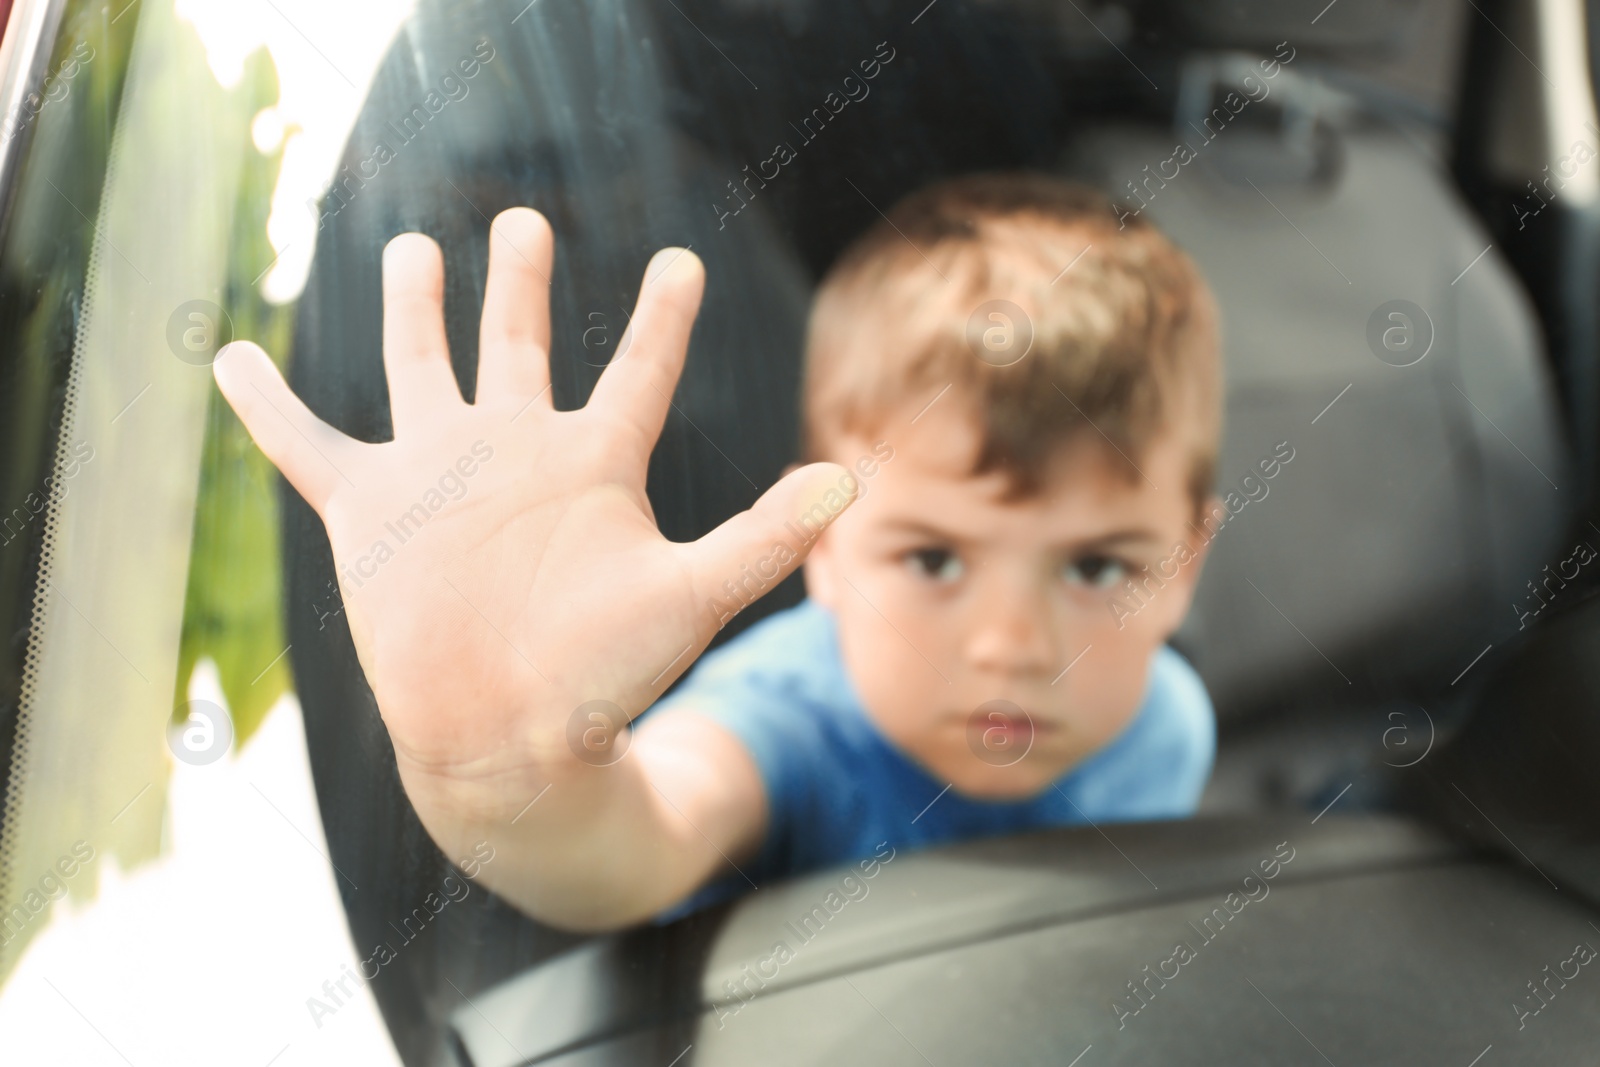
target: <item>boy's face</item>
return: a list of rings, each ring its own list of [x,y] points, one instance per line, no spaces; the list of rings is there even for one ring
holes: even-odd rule
[[[1037,496],[1002,502],[1008,476],[999,471],[969,476],[979,439],[973,421],[948,396],[911,423],[908,411],[875,439],[840,438],[827,457],[853,468],[881,439],[894,453],[865,479],[860,498],[823,534],[804,567],[809,594],[836,615],[843,658],[860,698],[883,734],[940,780],[969,796],[1005,800],[1033,795],[1111,740],[1130,723],[1144,696],[1151,657],[1183,620],[1205,551],[1188,485],[1190,446],[1172,433],[1135,457],[1143,476],[1132,482],[1096,443],[1066,447]],[[1123,590],[1128,576],[1149,584],[1142,604]],[[1151,580],[1139,573],[1144,565],[1170,576]]]

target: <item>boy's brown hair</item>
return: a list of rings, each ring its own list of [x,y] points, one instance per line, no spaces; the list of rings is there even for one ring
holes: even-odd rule
[[[827,443],[842,433],[876,434],[903,410],[907,417],[946,388],[978,418],[981,443],[972,474],[1001,470],[1009,476],[1011,497],[1034,495],[1043,487],[1050,463],[1070,440],[1098,438],[1121,454],[1129,478],[1138,479],[1137,459],[1167,427],[1186,427],[1193,458],[1188,485],[1199,508],[1212,491],[1220,423],[1221,374],[1215,302],[1202,276],[1190,259],[1144,219],[1118,212],[1111,199],[1091,189],[1034,172],[973,174],[944,181],[907,196],[845,251],[820,285],[809,322],[803,402],[803,450],[808,461],[826,458]]]

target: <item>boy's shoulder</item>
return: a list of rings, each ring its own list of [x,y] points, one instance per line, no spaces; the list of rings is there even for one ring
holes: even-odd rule
[[[1073,770],[1061,784],[1086,808],[1116,819],[1171,818],[1192,814],[1211,772],[1216,750],[1216,721],[1213,705],[1201,677],[1180,652],[1164,644],[1151,659],[1149,678],[1142,704],[1127,728],[1112,741]]]
[[[866,744],[873,735],[844,667],[832,615],[818,603],[807,598],[760,621],[724,645],[704,655],[678,687],[650,711],[687,707],[730,728],[749,747],[769,748],[751,734],[757,725],[796,741],[799,732],[816,741],[826,733],[835,744]],[[758,763],[777,752],[753,751]]]
[[[1152,658],[1151,675],[1144,712],[1169,735],[1200,747],[1214,750],[1216,733],[1214,710],[1203,681],[1195,669],[1182,654],[1169,645],[1162,645]]]
[[[771,614],[721,646],[703,655],[685,680],[683,685],[698,685],[756,678],[773,682],[804,674],[807,661],[837,658],[837,643],[832,617],[824,607],[808,598],[795,605]]]

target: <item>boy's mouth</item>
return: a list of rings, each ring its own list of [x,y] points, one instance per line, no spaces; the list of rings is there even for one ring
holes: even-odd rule
[[[1059,724],[1045,718],[1034,716],[1018,704],[1004,699],[994,699],[986,702],[963,717],[968,748],[980,760],[993,766],[1009,766],[1021,760],[1041,738],[1051,738],[1060,730]]]

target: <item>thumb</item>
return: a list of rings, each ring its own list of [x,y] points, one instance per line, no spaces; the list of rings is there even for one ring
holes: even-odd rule
[[[295,395],[267,354],[252,342],[234,342],[219,352],[213,363],[214,380],[256,444],[317,513],[322,515],[326,502],[340,483],[351,484],[341,468],[347,466],[353,440],[323,422]]]
[[[768,489],[751,508],[733,517],[697,541],[685,546],[697,601],[718,629],[729,619],[769,591],[801,565],[820,534],[855,500],[860,485],[852,473],[836,463],[814,463],[793,471]]]

